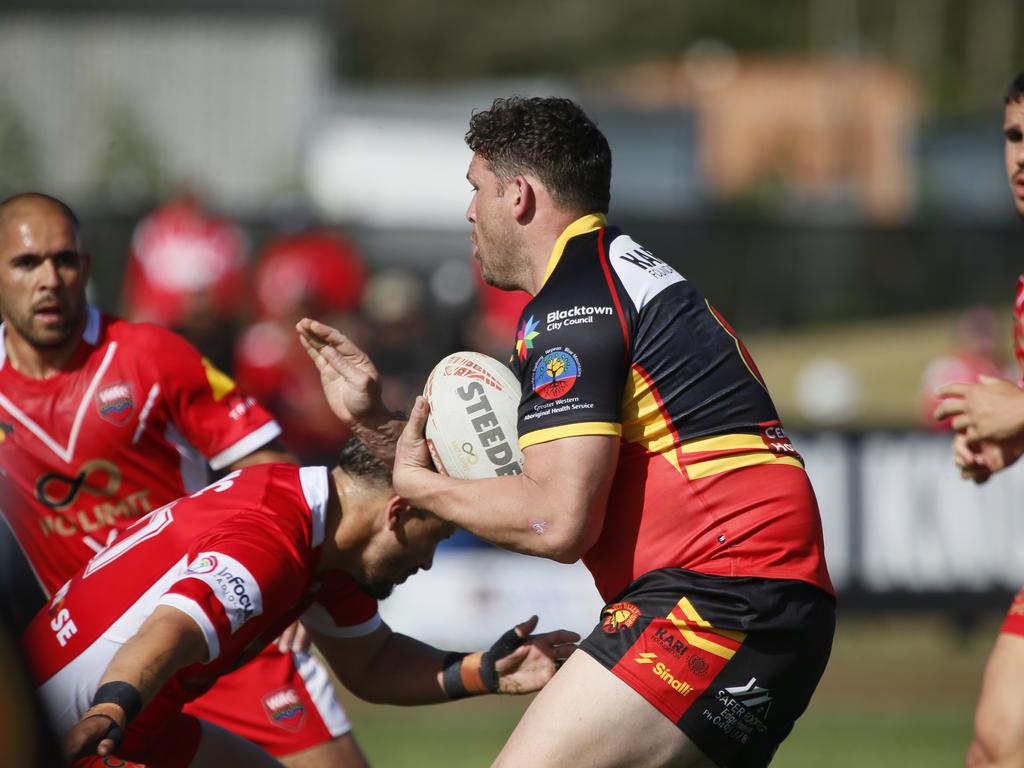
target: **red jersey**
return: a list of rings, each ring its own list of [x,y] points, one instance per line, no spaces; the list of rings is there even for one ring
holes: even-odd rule
[[[620,452],[600,537],[583,558],[606,602],[643,574],[662,568],[681,568],[714,575],[803,580],[831,593],[818,508],[803,463],[784,430],[757,367],[726,321],[685,277],[597,215],[576,220],[558,239],[542,287],[523,310],[511,365],[522,383],[518,428],[521,447],[578,435],[620,436]]]
[[[178,335],[154,325],[133,323],[107,316],[90,306],[83,338],[65,367],[47,380],[26,377],[6,362],[0,325],[0,507],[48,595],[54,592],[95,553],[109,542],[116,528],[208,482],[204,455],[215,470],[226,467],[278,436],[281,428],[256,401],[242,394],[232,382]]]
[[[209,653],[205,661],[177,671],[131,728],[143,732],[206,690],[218,678],[256,654],[298,617],[329,635],[349,637],[370,633],[381,624],[376,601],[359,590],[353,579],[342,571],[315,572],[323,539],[331,479],[325,466],[301,468],[290,464],[264,464],[238,470],[193,495],[166,504],[125,530],[115,543],[93,557],[53,598],[48,608],[37,615],[21,640],[35,681],[60,733],[73,726],[89,706],[102,674],[117,651],[159,605],[169,605],[189,615],[203,631]]]

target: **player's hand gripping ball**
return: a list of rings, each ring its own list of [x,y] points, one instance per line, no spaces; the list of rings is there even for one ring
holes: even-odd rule
[[[434,368],[427,380],[424,391],[430,407],[425,433],[432,459],[438,471],[459,479],[482,479],[501,475],[522,474],[523,459],[517,436],[517,414],[520,397],[520,384],[507,366],[488,356],[474,352],[458,352],[444,358]]]

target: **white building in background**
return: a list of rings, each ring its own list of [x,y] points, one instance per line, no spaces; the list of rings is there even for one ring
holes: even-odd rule
[[[283,196],[300,193],[302,144],[331,88],[332,39],[324,0],[221,0],[162,3],[151,0],[81,0],[70,2],[8,0],[0,11],[0,150],[5,173],[0,175],[2,192],[36,186],[66,197],[80,208],[128,206],[183,182],[195,183],[217,206],[252,212]]]

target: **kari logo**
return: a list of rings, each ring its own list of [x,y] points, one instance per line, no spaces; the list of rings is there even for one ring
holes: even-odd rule
[[[306,713],[305,707],[296,691],[289,686],[272,692],[264,696],[262,700],[263,708],[271,723],[284,729],[293,732],[298,731],[302,726]]]
[[[96,395],[95,400],[98,412],[104,419],[120,427],[129,421],[135,410],[132,388],[130,384],[122,383],[117,383],[99,390]]]
[[[677,635],[668,628],[664,626],[659,626],[655,631],[652,639],[669,653],[677,659],[681,658],[688,648],[687,644]]]
[[[519,360],[525,360],[530,350],[534,349],[534,340],[540,333],[536,330],[539,324],[531,315],[519,329],[517,334],[516,349],[516,353]]]
[[[580,375],[580,365],[578,357],[567,347],[551,349],[539,359],[534,367],[532,379],[533,390],[545,400],[555,400],[565,396],[571,391]]]
[[[217,567],[219,561],[215,555],[209,555],[201,556],[188,566],[185,574],[193,575],[204,574],[213,572]]]
[[[630,602],[618,602],[606,607],[603,612],[602,630],[609,634],[614,634],[633,626],[641,613],[639,608]]]

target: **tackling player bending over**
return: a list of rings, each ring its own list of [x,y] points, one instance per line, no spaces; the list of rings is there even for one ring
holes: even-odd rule
[[[1024,451],[1024,389],[1009,381],[986,377],[979,383],[957,383],[941,388],[938,395],[946,397],[934,413],[939,420],[952,416],[954,460],[963,477],[981,483],[1016,461]],[[1024,765],[1024,700],[1020,693],[1024,686],[1024,591],[1023,587],[1011,605],[987,664],[975,716],[974,738],[968,752],[967,763],[970,768],[988,768]],[[1013,80],[1006,96],[1003,127],[1006,171],[1018,215],[1024,219],[1024,72]],[[1016,355],[1024,377],[1024,276],[1018,278],[1013,336]]]
[[[291,460],[276,440],[281,429],[267,412],[179,336],[155,325],[127,322],[88,306],[85,293],[91,258],[81,247],[78,219],[64,203],[43,194],[26,193],[0,201],[0,403],[0,522],[8,525],[29,564],[17,577],[24,584],[39,583],[40,590],[18,588],[18,598],[31,615],[126,524],[156,508],[207,483],[207,467],[230,471],[252,463]],[[206,696],[190,705],[193,713],[253,740],[294,768],[356,768],[366,766],[320,662],[302,650],[270,646],[250,664],[224,680]],[[268,703],[283,692],[295,699],[293,718],[284,718]]]
[[[452,525],[410,505],[393,493],[390,470],[357,440],[351,440],[335,469],[269,463],[232,472],[207,488],[155,510],[91,560],[34,619],[22,641],[43,699],[64,739],[68,757],[111,753],[123,738],[117,755],[156,767],[245,765],[280,765],[252,744],[181,713],[181,707],[254,653],[301,616],[340,682],[362,699],[389,704],[426,704],[485,693],[526,693],[539,689],[573,650],[577,635],[563,630],[530,637],[536,616],[507,633],[487,652],[463,654],[442,651],[391,630],[377,614],[377,601],[420,569],[429,569],[438,542],[454,533]]]
[[[509,364],[523,386],[518,427],[525,463],[523,475],[463,482],[433,472],[423,433],[426,405],[420,397],[394,453],[396,490],[410,502],[507,549],[568,563],[583,558],[607,604],[596,628],[529,708],[497,760],[502,766],[765,766],[808,703],[829,657],[835,622],[835,601],[824,558],[820,517],[809,479],[749,354],[720,313],[676,270],[607,221],[612,156],[605,137],[576,104],[562,98],[511,98],[473,115],[466,141],[474,152],[467,176],[474,192],[467,213],[484,280],[502,289],[523,289],[533,296],[522,313]],[[399,424],[382,404],[372,362],[336,330],[304,320],[298,326],[336,413],[385,456]]]

